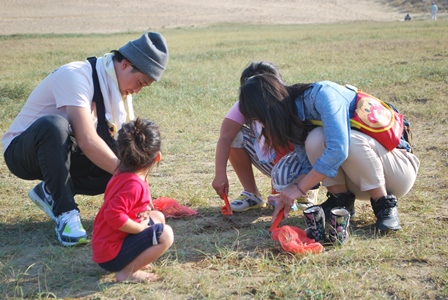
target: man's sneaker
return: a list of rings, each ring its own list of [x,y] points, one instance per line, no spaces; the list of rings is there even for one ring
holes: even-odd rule
[[[75,246],[84,244],[88,243],[87,234],[81,223],[80,216],[78,210],[71,210],[60,215],[57,219],[57,224],[55,229],[59,240],[64,246]]]
[[[35,204],[49,216],[55,221],[57,222],[57,219],[53,213],[54,201],[52,197],[44,192],[44,182],[42,182],[38,184],[28,193],[28,195]]]
[[[243,191],[238,198],[230,203],[230,206],[233,212],[242,212],[246,211],[250,209],[261,208],[266,207],[266,202],[262,199],[255,195],[255,194],[244,191]]]
[[[375,201],[371,197],[370,201],[376,217],[377,217],[376,228],[381,231],[399,230],[401,229],[400,222],[398,216],[398,206],[396,197],[393,195],[388,195],[382,197]]]

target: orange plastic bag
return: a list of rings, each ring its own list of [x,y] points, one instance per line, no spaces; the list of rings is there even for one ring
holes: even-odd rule
[[[283,249],[287,252],[295,254],[311,253],[315,254],[324,252],[324,247],[313,239],[308,238],[305,231],[297,227],[285,225],[281,227],[274,229],[272,233],[272,240],[279,241]]]
[[[197,213],[196,211],[185,206],[180,205],[176,200],[171,198],[165,197],[161,197],[152,201],[154,208],[154,209],[158,210],[162,212],[166,218],[170,217],[175,218],[180,218],[180,217],[196,215]]]

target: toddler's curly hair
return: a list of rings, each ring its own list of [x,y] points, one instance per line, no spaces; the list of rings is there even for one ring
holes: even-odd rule
[[[134,172],[143,169],[149,168],[156,162],[155,159],[158,153],[161,149],[161,136],[157,125],[152,121],[138,117],[137,119],[124,124],[118,133],[118,157],[121,161],[117,169],[122,172]]]

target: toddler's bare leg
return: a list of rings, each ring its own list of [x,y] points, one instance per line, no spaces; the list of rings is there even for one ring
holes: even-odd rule
[[[165,253],[173,243],[174,237],[172,228],[168,225],[165,225],[164,230],[160,237],[160,244],[152,246],[147,249],[139,255],[129,264],[119,272],[117,273],[116,278],[117,282],[127,281],[138,282],[153,281],[157,279],[157,275],[153,273],[146,272],[140,270],[147,266]]]

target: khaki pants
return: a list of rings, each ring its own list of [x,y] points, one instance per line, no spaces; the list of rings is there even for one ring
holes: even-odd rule
[[[351,130],[351,137],[348,157],[341,166],[335,178],[326,178],[322,181],[323,186],[330,186],[342,184],[346,184],[349,191],[355,194],[357,199],[362,200],[367,200],[371,198],[366,191],[386,185],[387,194],[393,194],[398,198],[407,194],[414,184],[420,163],[419,159],[414,155],[402,149],[395,149],[391,151],[386,150],[379,142],[365,134],[355,130]],[[307,138],[305,145],[307,155],[312,165],[316,162],[318,158],[322,155],[325,149],[325,137],[322,127],[317,127],[310,132]]]

